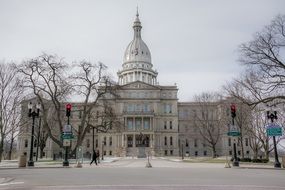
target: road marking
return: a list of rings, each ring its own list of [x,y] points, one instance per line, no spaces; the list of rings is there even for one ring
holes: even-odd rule
[[[9,182],[7,183],[1,183],[0,186],[14,185],[19,184],[23,184],[25,182]]]
[[[285,187],[277,186],[268,186],[248,185],[195,185],[191,184],[179,185],[171,185],[159,184],[156,184],[152,185],[71,185],[50,186],[37,186],[37,188],[44,189],[48,189],[52,188],[59,189],[75,189],[79,187],[84,188],[105,188],[103,189],[110,187],[113,189],[115,187],[120,189],[125,187],[138,188],[152,188],[150,187],[159,188],[170,188],[172,189],[176,187],[176,188],[199,187],[210,187],[219,188],[217,187],[226,188],[248,188],[267,189],[265,190],[269,189],[274,190],[274,189],[279,190],[285,190]]]

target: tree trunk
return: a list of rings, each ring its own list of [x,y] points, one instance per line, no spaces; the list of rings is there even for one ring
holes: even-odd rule
[[[212,158],[216,158],[216,148],[214,144],[212,147]]]
[[[8,160],[11,160],[12,158],[13,147],[14,139],[13,134],[11,140],[11,141],[9,149],[8,158]]]
[[[2,161],[3,151],[4,142],[4,138],[3,137],[5,136],[1,135],[0,146],[0,163]]]

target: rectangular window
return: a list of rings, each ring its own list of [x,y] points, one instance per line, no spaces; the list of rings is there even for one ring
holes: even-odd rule
[[[45,157],[45,152],[44,153],[43,151],[42,156]]]
[[[172,147],[173,143],[173,139],[174,138],[170,137],[170,144]]]
[[[170,150],[170,155],[173,155],[173,150]]]
[[[103,142],[104,146],[106,146],[106,138],[105,136]]]
[[[245,145],[248,146],[248,138],[245,138]]]
[[[198,151],[195,151],[195,155],[197,158],[198,154]]]
[[[194,147],[198,147],[198,140],[196,139],[194,139]]]
[[[249,154],[249,151],[246,151],[246,154]]]
[[[128,135],[127,138],[127,143],[128,147],[133,147],[133,135]]]
[[[109,151],[109,155],[112,156],[112,151]]]
[[[98,148],[98,139],[96,139],[95,142],[96,148]]]
[[[228,146],[231,146],[231,138],[228,138]]]
[[[150,128],[150,118],[144,118],[144,128],[145,130],[149,130]]]
[[[91,147],[90,146],[90,140],[88,138],[86,144],[87,148]]]
[[[128,130],[133,130],[133,119],[131,118],[127,118],[127,122]]]
[[[229,151],[229,155],[232,155],[232,151]]]
[[[167,129],[167,121],[164,121],[164,129]]]
[[[165,156],[167,156],[167,150],[165,150],[164,154],[165,152]]]
[[[142,118],[135,118],[135,122],[136,130],[140,130],[142,126],[141,119]]]
[[[103,154],[106,155],[106,151],[105,150]]]
[[[112,146],[112,137],[109,137],[109,146]]]
[[[28,147],[28,140],[25,140],[24,146],[25,148]]]
[[[207,151],[204,151],[204,156],[207,156]]]
[[[79,114],[79,119],[82,118],[82,111],[80,109]]]
[[[241,155],[241,151],[238,151],[238,155]]]
[[[172,129],[172,121],[170,121],[169,124],[170,129]]]
[[[37,147],[37,140],[34,140],[34,147]]]
[[[189,147],[188,139],[186,139],[186,143],[185,146],[188,147]]]
[[[167,143],[167,137],[165,137],[164,140],[164,144],[166,147]]]

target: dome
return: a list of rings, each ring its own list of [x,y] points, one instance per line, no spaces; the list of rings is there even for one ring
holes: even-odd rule
[[[147,46],[143,41],[141,38],[135,38],[130,42],[125,51],[124,58],[123,62],[125,63],[134,62],[143,62],[151,64],[151,55],[149,50]]]
[[[151,55],[149,50],[147,46],[141,37],[141,28],[142,28],[138,13],[137,13],[135,21],[133,25],[134,33],[134,37],[132,41],[130,42],[125,51],[123,62],[124,64],[127,63],[136,62],[134,63],[141,62],[147,63],[151,64]]]

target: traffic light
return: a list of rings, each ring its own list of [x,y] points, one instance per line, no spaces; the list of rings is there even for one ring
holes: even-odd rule
[[[69,117],[71,113],[71,106],[72,108],[71,104],[67,104],[66,107],[66,116]]]
[[[236,107],[233,103],[231,106],[231,114],[232,118],[235,118],[236,116]]]

